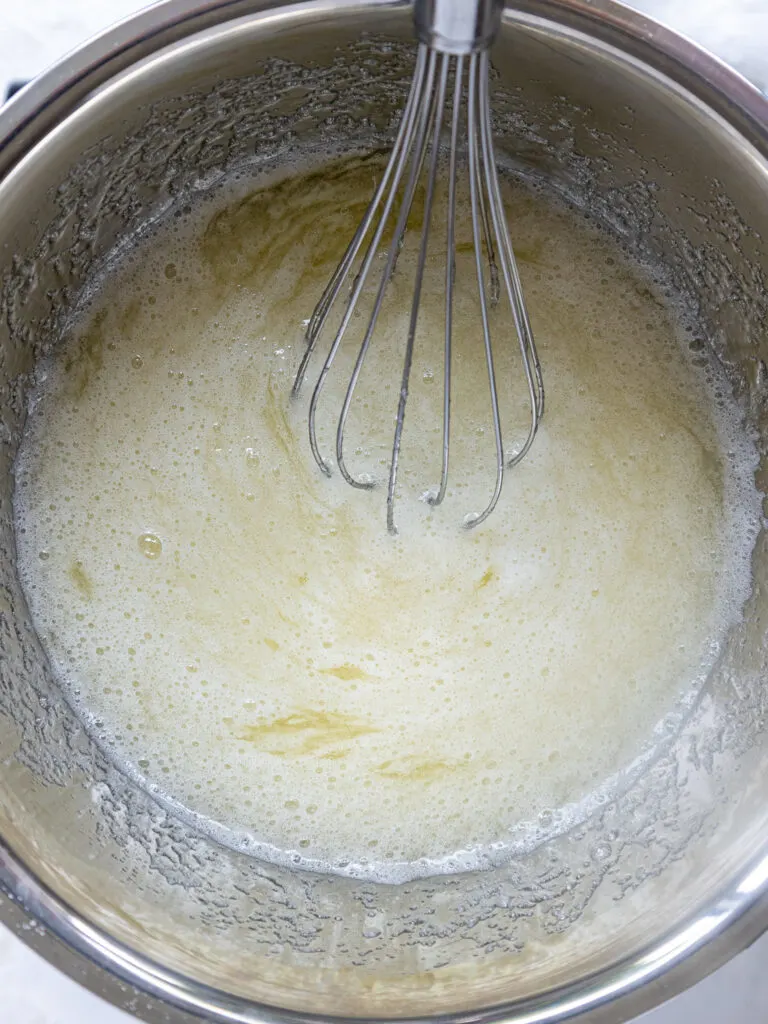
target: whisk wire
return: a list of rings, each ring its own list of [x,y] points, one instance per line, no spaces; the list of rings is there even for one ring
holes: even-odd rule
[[[393,173],[403,169],[391,157],[380,181],[361,221],[341,260],[337,266],[311,316],[305,335],[306,348],[293,384],[292,397],[298,397],[308,365],[330,311],[352,267],[363,242],[373,223],[376,213],[387,190]],[[400,152],[406,138],[413,129],[422,92],[428,53],[428,48],[422,44],[418,48],[415,68],[410,90],[396,136],[394,152]],[[394,202],[397,185],[397,181],[390,194]]]
[[[496,254],[488,211],[488,206],[485,187],[481,187],[478,192],[478,201],[489,274],[488,293],[491,306],[497,305],[500,295],[500,289],[499,274],[496,259]],[[480,154],[481,165],[486,159],[481,147]]]
[[[493,228],[500,245],[500,258],[502,273],[514,320],[529,394],[531,415],[527,436],[522,446],[507,462],[507,467],[511,468],[523,459],[531,447],[544,411],[545,395],[541,367],[525,302],[522,285],[505,218],[498,177],[493,154],[488,86],[488,52],[483,52],[477,57],[481,64],[479,79],[480,122],[485,184],[488,195]]]
[[[470,196],[475,263],[480,305],[484,347],[489,384],[493,430],[496,452],[496,477],[494,489],[490,500],[482,512],[472,515],[465,520],[465,526],[469,528],[479,525],[493,512],[502,490],[504,470],[504,456],[497,387],[488,313],[488,302],[483,265],[480,206],[483,183],[481,171],[481,157],[479,152],[477,122],[480,111],[480,98],[478,94],[478,65],[480,58],[477,54],[471,54],[469,61],[468,90],[468,140]]]
[[[373,486],[373,481],[356,479],[347,470],[343,455],[343,442],[345,425],[352,398],[363,364],[372,340],[376,325],[392,275],[420,176],[431,123],[433,119],[435,107],[433,91],[435,68],[437,53],[429,51],[424,87],[428,102],[422,104],[408,177],[393,236],[366,331],[361,344],[342,407],[337,429],[336,449],[338,466],[345,480],[353,486],[367,488]]]
[[[316,462],[326,475],[330,475],[330,468],[320,452],[317,439],[316,418],[318,402],[327,377],[355,310],[380,244],[389,216],[394,205],[401,179],[414,143],[418,124],[424,122],[425,114],[422,98],[425,80],[430,79],[434,72],[434,53],[425,48],[425,62],[419,62],[418,87],[405,129],[381,216],[367,249],[363,262],[348,298],[342,319],[313,391],[309,409],[309,436],[311,449]],[[342,468],[344,479],[353,486],[367,489],[374,485],[372,481],[355,479]],[[388,255],[386,274],[388,278],[397,253],[397,231]],[[338,293],[344,278],[340,278],[333,299]],[[374,309],[373,323],[378,315],[378,308]],[[366,351],[371,339],[367,334]],[[380,307],[379,295],[376,306]],[[380,298],[384,290],[380,288]]]
[[[445,303],[443,418],[441,479],[437,493],[428,498],[429,503],[436,506],[442,503],[447,489],[450,443],[453,304],[453,298],[456,270],[455,225],[457,180],[457,156],[465,57],[460,55],[456,57],[450,139],[448,185]]]
[[[443,54],[437,88],[430,105],[432,125],[432,140],[425,198],[423,226],[415,279],[400,391],[387,494],[387,524],[390,534],[398,532],[394,521],[394,506],[400,451],[408,394],[423,280],[426,262],[440,150],[439,146],[450,62],[450,55]],[[414,160],[417,176],[421,173]],[[426,136],[422,141],[426,146]]]

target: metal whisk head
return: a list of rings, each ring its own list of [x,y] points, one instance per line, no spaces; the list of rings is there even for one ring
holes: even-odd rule
[[[387,490],[387,526],[395,534],[394,506],[400,451],[440,158],[440,141],[446,127],[451,132],[448,152],[447,253],[445,273],[445,328],[442,466],[439,489],[427,499],[438,506],[446,494],[450,451],[452,330],[456,243],[455,230],[459,147],[466,141],[473,245],[496,451],[496,482],[485,510],[465,521],[465,526],[477,526],[489,516],[499,500],[505,470],[519,463],[530,449],[545,409],[542,375],[505,217],[495,161],[490,121],[488,48],[498,29],[504,0],[416,0],[414,11],[418,49],[413,80],[389,162],[359,226],[312,315],[306,333],[306,348],[292,390],[297,396],[332,307],[348,281],[365,240],[369,238],[359,269],[353,279],[341,321],[318,376],[309,405],[309,441],[316,463],[327,476],[332,471],[318,448],[316,421],[318,402],[329,372],[357,307],[402,187],[402,196],[374,303],[341,408],[336,434],[336,458],[339,471],[350,486],[367,489],[375,485],[368,479],[357,478],[348,471],[344,455],[345,426],[353,396],[395,266],[418,184],[426,172],[423,227],[418,256]],[[530,419],[526,439],[511,458],[504,454],[488,307],[498,301],[502,281],[509,301],[530,400]],[[452,94],[451,118],[446,117],[447,98]],[[467,97],[466,119],[461,118],[463,96]],[[466,123],[466,139],[460,139],[463,119]]]

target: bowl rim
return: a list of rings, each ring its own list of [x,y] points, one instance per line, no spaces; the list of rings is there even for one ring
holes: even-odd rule
[[[617,1024],[647,1010],[699,980],[754,941],[768,926],[768,836],[762,853],[709,904],[638,953],[593,975],[531,999],[492,1006],[482,1010],[428,1017],[396,1018],[403,1024],[425,1024],[438,1020],[447,1024],[547,1024],[568,1019]],[[97,994],[133,1012],[137,991],[149,999],[141,1016],[177,1022],[205,1019],[232,1024],[343,1024],[354,1019],[298,1012],[253,1002],[185,977],[118,941],[75,910],[45,885],[0,836],[0,922],[12,927],[17,936]],[[244,17],[250,22],[269,13],[321,9],[408,8],[408,0],[188,0],[161,0],[84,43],[19,91],[0,112],[0,182],[51,129],[78,110],[93,92],[145,57],[186,42],[199,33]],[[589,34],[604,41],[620,39],[633,56],[680,84],[768,156],[768,99],[742,76],[689,39],[614,0],[516,0],[504,18],[555,23],[564,31]],[[133,988],[116,996],[115,978]],[[365,1020],[393,1019],[368,1016]]]

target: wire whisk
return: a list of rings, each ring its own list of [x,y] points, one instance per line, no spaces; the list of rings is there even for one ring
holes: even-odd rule
[[[306,346],[291,393],[298,396],[331,310],[350,279],[364,244],[368,238],[359,268],[352,278],[343,314],[321,368],[309,402],[308,425],[310,448],[319,468],[329,477],[332,471],[317,442],[317,408],[326,380],[351,322],[393,215],[396,221],[373,304],[337,422],[335,451],[337,468],[346,482],[355,488],[368,489],[375,485],[370,478],[352,475],[345,461],[344,441],[349,411],[403,241],[417,189],[425,175],[423,224],[418,253],[387,488],[387,528],[396,534],[395,501],[399,462],[427,255],[445,132],[448,128],[445,292],[444,377],[442,428],[442,462],[439,488],[426,499],[434,506],[440,505],[446,494],[450,458],[453,320],[456,273],[456,219],[459,155],[465,142],[473,245],[496,454],[496,480],[490,499],[482,512],[466,516],[465,526],[474,527],[485,521],[499,502],[505,470],[521,462],[530,449],[545,410],[543,377],[504,211],[494,153],[490,114],[488,49],[499,28],[503,3],[498,0],[416,0],[414,11],[418,46],[414,76],[389,161],[363,218],[311,316],[305,336]],[[528,392],[530,416],[527,434],[513,455],[505,456],[488,308],[499,301],[502,283],[510,306]],[[466,96],[466,117],[461,116]]]

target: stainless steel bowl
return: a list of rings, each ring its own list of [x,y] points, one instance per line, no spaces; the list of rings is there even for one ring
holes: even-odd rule
[[[754,551],[754,589],[745,616],[694,707],[666,719],[663,754],[615,802],[528,855],[491,871],[385,886],[267,866],[219,846],[189,829],[119,774],[74,717],[50,674],[16,578],[11,510],[14,459],[31,371],[112,253],[189,194],[250,163],[287,158],[295,148],[388,138],[412,67],[408,6],[384,0],[266,4],[257,0],[172,0],[151,8],[81,49],[23,91],[0,115],[0,874],[2,918],[35,948],[96,991],[150,1021],[300,1021],[344,1018],[473,1021],[623,1021],[702,976],[752,940],[768,924],[768,692],[766,668],[768,549],[761,533]],[[546,180],[603,221],[639,256],[665,268],[671,285],[696,310],[702,336],[727,366],[763,453],[767,451],[766,361],[768,357],[768,104],[746,81],[686,41],[609,0],[524,0],[508,11],[494,55],[494,111],[498,150],[509,163]]]

